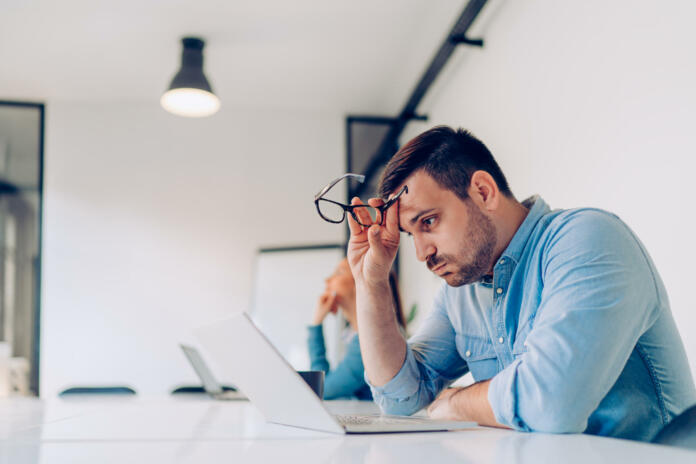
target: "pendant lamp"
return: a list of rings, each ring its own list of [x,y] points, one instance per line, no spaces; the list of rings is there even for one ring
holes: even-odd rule
[[[181,67],[172,80],[168,90],[162,96],[160,102],[164,109],[176,115],[188,117],[204,117],[209,116],[217,112],[220,106],[220,101],[213,91],[203,71],[203,50],[205,43],[202,39],[194,37],[186,37],[182,39],[183,46]]]

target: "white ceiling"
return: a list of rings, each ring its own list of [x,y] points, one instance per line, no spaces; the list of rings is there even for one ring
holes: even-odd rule
[[[466,4],[466,0],[227,0],[122,0],[109,2],[96,0],[0,0],[0,99],[100,101],[157,101],[176,71],[180,54],[180,38],[185,35],[197,35],[206,39],[206,73],[223,104],[244,107],[275,107],[361,113],[397,113],[439,45]]]

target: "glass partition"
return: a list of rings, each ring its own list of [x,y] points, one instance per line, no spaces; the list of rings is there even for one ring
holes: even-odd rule
[[[41,271],[41,226],[44,108],[43,104],[9,102],[0,101],[0,396],[11,394],[38,394],[39,370],[40,277]]]

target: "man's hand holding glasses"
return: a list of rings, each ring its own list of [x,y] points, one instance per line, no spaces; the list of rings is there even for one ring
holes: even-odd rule
[[[364,183],[364,176],[356,174],[346,174],[330,183],[315,196],[315,205],[320,216],[329,222],[341,224],[347,215],[350,231],[350,238],[347,256],[356,284],[365,283],[369,285],[380,284],[388,285],[388,276],[397,252],[400,238],[399,219],[399,199],[403,194],[408,192],[407,186],[403,186],[398,193],[386,201],[379,198],[371,198],[366,206],[358,197],[353,198],[349,206],[323,197],[327,192],[344,178],[353,178]]]

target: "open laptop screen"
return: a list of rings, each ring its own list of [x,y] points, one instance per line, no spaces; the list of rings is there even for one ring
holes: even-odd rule
[[[199,377],[206,392],[211,395],[223,393],[223,388],[217,381],[203,360],[199,352],[195,348],[181,344],[180,346]]]

